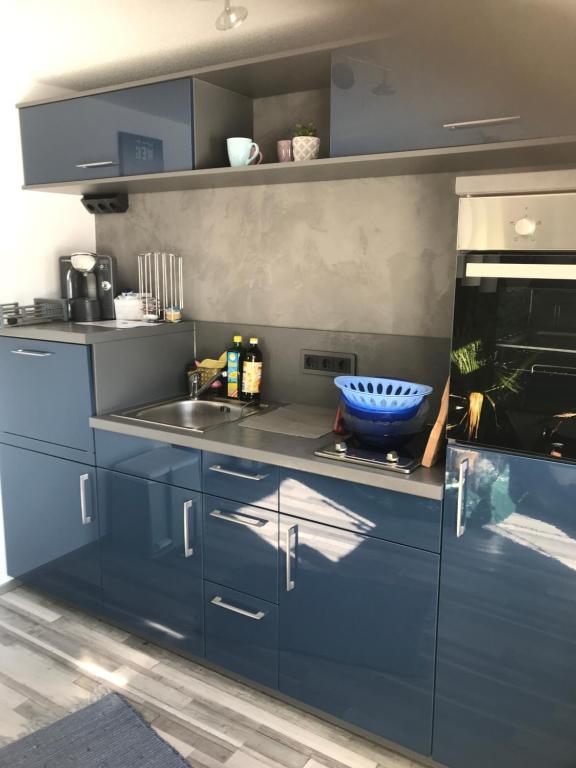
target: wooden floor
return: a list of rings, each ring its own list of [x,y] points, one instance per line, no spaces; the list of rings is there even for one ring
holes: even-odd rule
[[[0,745],[6,744],[83,707],[113,690],[122,693],[156,730],[194,766],[202,768],[418,768],[417,764],[253,689],[142,641],[114,627],[62,605],[23,587],[0,594]]]

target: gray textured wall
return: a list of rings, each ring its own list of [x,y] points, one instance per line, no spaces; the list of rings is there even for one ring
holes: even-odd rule
[[[200,320],[328,330],[439,337],[450,336],[457,212],[453,175],[443,174],[329,182],[132,195],[127,214],[96,216],[97,247],[100,252],[115,254],[119,260],[121,283],[136,288],[136,255],[143,250],[170,250],[184,255],[186,315]]]

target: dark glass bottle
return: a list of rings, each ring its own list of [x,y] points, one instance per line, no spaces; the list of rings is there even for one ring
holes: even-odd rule
[[[242,367],[242,371],[240,395],[240,399],[244,401],[260,401],[263,363],[263,356],[258,344],[258,339],[254,337],[250,339],[248,348],[244,353]]]

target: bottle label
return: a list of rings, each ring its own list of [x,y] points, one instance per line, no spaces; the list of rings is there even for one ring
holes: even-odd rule
[[[243,366],[242,385],[242,393],[255,395],[260,393],[262,373],[262,362],[250,362],[246,361]]]
[[[229,351],[227,361],[227,396],[231,398],[238,398],[239,392],[238,388],[239,380],[239,353]]]

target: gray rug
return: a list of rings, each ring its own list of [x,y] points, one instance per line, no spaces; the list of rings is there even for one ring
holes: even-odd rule
[[[188,763],[151,729],[123,698],[116,694],[109,694],[97,702],[5,747],[0,750],[0,768],[189,768]]]

